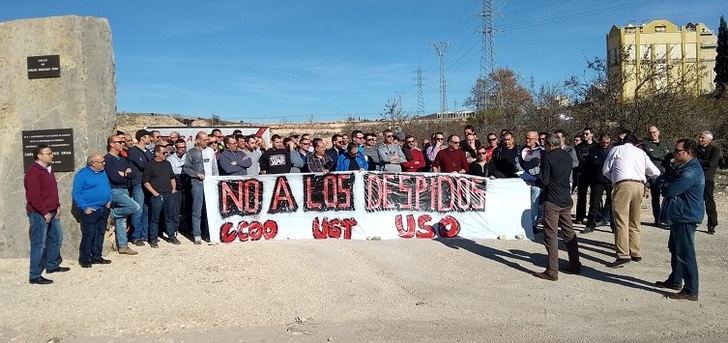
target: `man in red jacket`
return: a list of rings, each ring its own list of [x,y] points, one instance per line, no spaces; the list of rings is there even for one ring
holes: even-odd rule
[[[426,166],[423,152],[417,146],[417,142],[415,138],[411,135],[407,135],[405,138],[405,145],[402,150],[408,162],[402,163],[403,171],[406,172],[417,172],[421,170]]]
[[[53,157],[52,149],[46,145],[39,145],[33,152],[36,161],[25,172],[24,183],[26,195],[26,209],[30,224],[30,257],[29,280],[30,284],[49,284],[54,281],[45,278],[41,275],[44,269],[49,273],[69,271],[70,268],[60,266],[62,259],[60,253],[63,236],[59,218],[60,212],[60,206],[57,183],[51,168]]]

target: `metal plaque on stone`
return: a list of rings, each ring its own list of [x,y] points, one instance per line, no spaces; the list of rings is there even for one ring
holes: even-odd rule
[[[33,56],[27,57],[27,70],[29,79],[50,78],[60,77],[60,60],[59,55],[47,55],[45,56]]]
[[[24,169],[27,169],[34,161],[33,151],[38,145],[43,144],[48,145],[51,149],[53,153],[53,159],[52,170],[55,172],[63,172],[74,171],[75,168],[74,161],[73,129],[69,128],[67,129],[60,129],[38,130],[22,131],[22,141],[23,149]]]

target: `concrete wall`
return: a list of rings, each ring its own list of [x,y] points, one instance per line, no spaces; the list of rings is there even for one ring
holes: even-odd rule
[[[74,136],[75,168],[83,167],[89,152],[105,151],[105,139],[112,132],[116,118],[115,72],[110,27],[107,19],[94,17],[63,16],[12,21],[0,23],[0,249],[0,258],[27,257],[29,249],[28,229],[29,225],[25,209],[24,177],[21,137],[21,130],[72,128]],[[71,214],[71,186],[74,172],[56,172],[59,188],[62,213],[61,219],[64,235],[62,256],[68,260],[78,259],[78,245],[80,241],[80,226]],[[31,79],[27,78],[27,56],[60,55],[61,78]]]

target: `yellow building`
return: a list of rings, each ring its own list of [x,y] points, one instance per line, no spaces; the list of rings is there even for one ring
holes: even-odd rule
[[[610,81],[620,88],[623,99],[629,99],[645,92],[661,91],[673,86],[696,95],[711,92],[714,88],[717,37],[706,25],[689,23],[684,26],[678,26],[667,20],[654,20],[638,26],[630,24],[623,27],[613,26],[607,36],[607,57]]]

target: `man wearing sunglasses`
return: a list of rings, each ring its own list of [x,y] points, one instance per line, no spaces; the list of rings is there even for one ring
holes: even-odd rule
[[[165,217],[165,227],[169,242],[178,245],[182,243],[176,238],[174,206],[176,201],[176,177],[172,169],[171,163],[167,160],[168,152],[166,148],[160,145],[156,145],[154,151],[154,158],[147,166],[144,171],[142,179],[144,187],[151,194],[150,206],[149,245],[153,248],[158,248],[158,228],[161,214],[163,210]]]
[[[417,147],[417,142],[415,138],[411,135],[407,135],[405,138],[405,147],[403,148],[403,152],[407,158],[406,162],[402,164],[403,171],[408,172],[417,172],[422,170],[425,166],[425,161],[423,152]]]
[[[455,135],[448,136],[448,148],[441,150],[437,155],[432,165],[433,172],[450,173],[457,173],[464,174],[469,168],[469,166],[465,152],[460,147],[460,138]]]
[[[401,164],[407,160],[400,146],[395,142],[394,133],[390,130],[385,130],[383,133],[385,141],[384,143],[378,147],[378,152],[380,160],[383,165],[382,171],[397,172],[401,172],[402,170]]]

